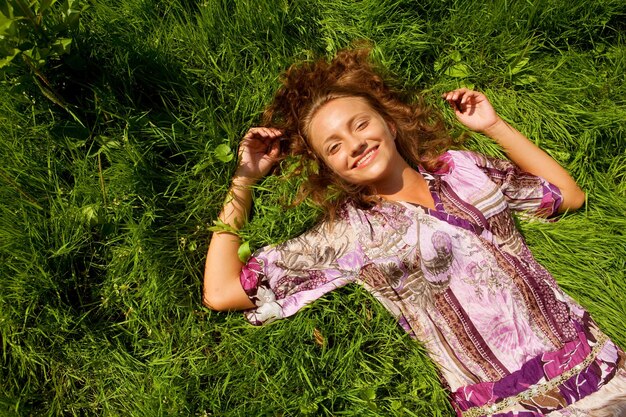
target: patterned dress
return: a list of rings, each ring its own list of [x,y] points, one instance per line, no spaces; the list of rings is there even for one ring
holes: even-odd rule
[[[292,315],[304,306],[332,290],[350,283],[362,284],[394,315],[405,330],[425,344],[431,357],[438,365],[443,381],[451,391],[451,400],[458,415],[468,417],[488,415],[534,417],[562,409],[606,385],[624,367],[625,355],[596,325],[585,310],[560,289],[552,276],[536,262],[515,225],[511,210],[547,216],[555,213],[562,200],[559,189],[542,178],[524,172],[509,161],[494,159],[466,151],[449,151],[442,156],[446,167],[433,173],[423,171],[435,203],[435,210],[405,202],[385,202],[365,211],[347,203],[333,225],[322,223],[300,236],[279,245],[264,247],[255,252],[241,272],[241,284],[257,307],[245,312],[247,320],[258,325]]]

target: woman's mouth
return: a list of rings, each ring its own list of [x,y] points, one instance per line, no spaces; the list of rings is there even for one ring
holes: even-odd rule
[[[353,169],[357,169],[362,168],[368,165],[376,156],[378,152],[378,146],[374,147],[369,150],[362,156],[357,160],[353,167]]]

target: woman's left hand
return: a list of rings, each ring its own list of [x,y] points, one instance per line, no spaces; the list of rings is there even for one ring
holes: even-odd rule
[[[476,131],[483,132],[493,126],[501,120],[484,94],[476,91],[470,90],[466,88],[460,88],[441,95],[450,105],[454,109],[457,119],[468,128]]]

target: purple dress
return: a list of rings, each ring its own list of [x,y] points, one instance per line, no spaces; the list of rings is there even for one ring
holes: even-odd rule
[[[350,283],[362,284],[396,317],[403,328],[427,347],[430,356],[438,366],[443,382],[451,390],[451,400],[458,415],[468,417],[488,415],[535,417],[561,409],[596,391],[612,379],[625,360],[625,354],[600,331],[587,312],[560,289],[552,276],[535,260],[514,223],[511,210],[545,216],[554,215],[562,200],[559,189],[542,178],[524,172],[509,161],[494,159],[466,151],[449,151],[442,156],[446,167],[438,172],[421,171],[428,182],[435,204],[435,210],[405,202],[384,202],[366,211],[347,204],[333,224],[322,223],[300,236],[278,245],[261,248],[249,259],[241,274],[242,286],[257,307],[244,313],[250,322],[258,325],[292,315],[304,306],[332,290]]]

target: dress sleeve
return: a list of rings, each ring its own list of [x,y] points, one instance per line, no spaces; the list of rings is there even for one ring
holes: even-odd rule
[[[303,307],[330,291],[354,281],[364,263],[365,256],[348,221],[342,220],[334,223],[329,230],[327,223],[321,223],[312,229],[297,237],[278,245],[264,247],[254,252],[242,270],[240,277],[242,287],[256,307],[244,312],[246,319],[257,326],[294,314]]]
[[[484,172],[501,190],[510,209],[513,210],[543,217],[548,217],[556,214],[558,209],[562,202],[562,195],[559,188],[542,177],[534,175],[524,171],[509,160],[495,158],[472,152],[464,151],[464,155],[472,160],[478,168]]]

